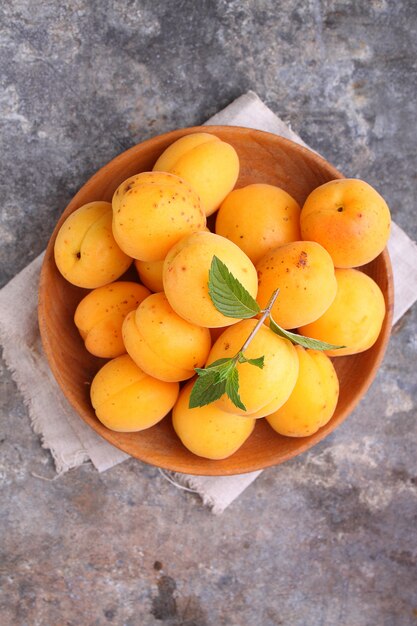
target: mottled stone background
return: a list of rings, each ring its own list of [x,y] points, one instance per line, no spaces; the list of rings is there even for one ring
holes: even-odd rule
[[[416,348],[417,308],[413,307],[396,328],[382,368],[367,397],[340,429],[310,452],[282,466],[267,470],[221,518],[212,516],[196,496],[175,490],[155,469],[131,460],[99,476],[89,464],[52,482],[54,471],[50,457],[31,430],[23,401],[2,361],[1,379],[2,580],[1,625],[19,625],[230,626],[409,626],[417,624],[416,553]],[[0,238],[1,285],[7,282],[45,247],[55,221],[73,194],[97,168],[131,145],[160,132],[201,122],[250,88],[316,149],[348,175],[365,178],[387,198],[395,220],[416,240],[416,112],[417,6],[414,0],[309,0],[149,1],[71,0],[67,2],[10,0],[0,4],[1,203]]]

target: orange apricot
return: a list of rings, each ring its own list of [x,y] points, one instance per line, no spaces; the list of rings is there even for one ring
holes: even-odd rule
[[[200,196],[206,215],[211,215],[219,206],[222,201],[235,185],[239,172],[239,158],[234,148],[229,144],[220,140],[217,136],[209,133],[194,133],[182,137],[168,147],[159,158],[155,164],[153,170],[173,173],[187,181],[196,191]]]
[[[126,352],[122,336],[122,325],[126,316],[130,311],[135,310],[138,306],[150,293],[146,287],[137,283],[125,281],[118,281],[96,289],[82,299],[75,312],[74,321],[85,343],[86,349],[96,356],[104,358],[113,358]]]
[[[164,260],[150,262],[142,261],[136,259],[134,263],[141,282],[153,292],[163,292],[163,283],[162,276]]]
[[[244,418],[221,410],[212,404],[190,409],[189,400],[194,381],[190,381],[181,391],[172,413],[173,426],[176,433],[186,448],[195,454],[204,458],[216,460],[227,458],[237,451],[243,444],[253,431],[255,426],[255,419]]]
[[[272,185],[258,183],[234,190],[227,196],[221,205],[216,217],[215,232],[231,240],[243,250],[255,264],[268,252],[276,247],[289,242],[300,240],[301,236],[299,224],[300,206],[289,194],[282,189]]]
[[[264,365],[262,369],[247,363],[239,363],[237,367],[239,379],[239,394],[246,411],[237,408],[225,394],[213,404],[221,410],[238,415],[254,418],[261,418],[279,408],[288,398],[296,382],[299,367],[297,354],[291,342],[278,336],[266,326],[262,325],[244,353],[246,358],[255,358],[264,356]],[[207,360],[208,365],[221,358],[233,357],[240,350],[256,324],[258,320],[251,319],[240,322],[226,329],[212,347]]]
[[[98,419],[109,429],[120,432],[131,432],[140,431],[152,426],[164,418],[173,407],[177,399],[179,391],[179,386],[177,382],[166,382],[153,378],[142,371],[126,353],[106,363],[98,372],[92,382],[90,391],[92,404]]]
[[[328,252],[319,243],[304,241],[300,241],[283,245],[268,253],[256,264],[259,280],[257,300],[261,308],[265,308],[274,290],[279,288],[280,292],[272,310],[272,317],[279,325],[286,329],[296,328],[315,320],[329,307],[335,296],[337,287],[333,262]]]
[[[166,381],[181,381],[192,377],[195,373],[194,368],[203,366],[211,347],[211,339],[209,330],[190,323],[177,315],[170,305],[164,293],[157,293],[151,295],[142,301],[137,310],[128,314],[124,322],[122,331],[124,343],[127,352],[140,368],[153,377]]]
[[[169,302],[176,313],[188,321],[199,326],[208,327],[217,327],[228,326],[237,322],[237,319],[225,316],[216,309],[210,297],[208,288],[209,274],[213,256],[217,256],[222,261],[253,297],[257,295],[257,275],[254,265],[242,250],[232,242],[225,238],[210,232],[201,231],[183,239],[170,250],[165,259],[163,271],[163,280],[165,292]]]
[[[111,283],[122,275],[132,263],[132,258],[122,251],[116,242],[112,230],[112,211],[110,202],[96,201],[84,205],[69,215],[62,225],[57,235],[54,246],[54,256],[57,267],[66,280],[75,285],[83,288],[92,289]]]
[[[286,402],[276,411],[265,418],[274,430],[282,435],[294,437],[305,437],[313,434],[330,420],[336,408],[339,394],[339,381],[331,359],[320,351],[305,349],[300,346],[295,346],[299,360],[299,373],[294,389]]]
[[[300,220],[302,238],[320,243],[330,254],[336,268],[349,268],[361,266],[371,261],[379,255],[385,247],[389,237],[391,220],[389,208],[380,194],[366,182],[355,179],[341,179],[328,182],[315,189],[308,197],[302,209]]]
[[[177,176],[163,172],[144,172],[129,178],[120,185],[115,192],[112,199],[113,217],[113,234],[121,249],[132,257],[144,261],[158,261],[163,260],[169,249],[182,238],[196,231],[201,230],[206,226],[206,218],[200,203],[200,198],[190,185]]]
[[[307,336],[336,345],[347,346],[343,348],[326,351],[328,355],[334,357],[355,354],[367,350],[375,343],[380,333],[385,314],[385,301],[381,290],[375,281],[367,275],[357,269],[336,269],[337,291],[335,299],[323,315],[313,322],[299,328],[300,333]]]

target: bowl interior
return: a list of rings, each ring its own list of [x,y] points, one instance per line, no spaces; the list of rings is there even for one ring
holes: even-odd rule
[[[292,142],[268,133],[245,128],[208,126],[184,129],[165,134],[146,141],[121,154],[96,173],[80,190],[69,204],[58,222],[47,248],[41,274],[39,293],[39,322],[43,344],[51,369],[67,399],[83,420],[109,442],[142,461],[179,472],[208,475],[228,475],[249,472],[280,463],[304,451],[322,439],[344,420],[365,393],[374,378],[388,342],[392,319],[393,295],[391,267],[387,251],[362,269],[378,283],[386,300],[387,312],[379,339],[371,349],[358,355],[333,359],[340,381],[340,398],[335,414],[328,424],[311,437],[291,438],[280,436],[273,431],[264,420],[258,420],[254,433],[235,455],[221,461],[211,461],[195,456],[184,447],[174,433],[169,415],[153,428],[137,433],[119,433],[109,430],[98,421],[90,403],[89,386],[94,375],[104,362],[88,354],[73,322],[74,309],[87,291],[70,285],[59,273],[54,262],[53,247],[59,227],[69,214],[84,204],[96,200],[110,200],[117,186],[128,177],[139,172],[151,170],[157,158],[168,145],[185,134],[203,131],[213,133],[234,146],[240,158],[241,168],[237,188],[256,182],[270,183],[282,187],[302,205],[308,194],[316,187],[332,179],[341,178],[341,173],[316,154]]]

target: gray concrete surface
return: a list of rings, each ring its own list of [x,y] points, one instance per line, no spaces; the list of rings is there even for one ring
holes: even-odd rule
[[[417,310],[415,306],[397,326],[378,377],[361,405],[335,433],[310,452],[282,466],[267,470],[219,519],[211,515],[196,496],[175,490],[152,468],[131,460],[99,476],[89,464],[54,481],[54,470],[50,456],[30,429],[25,406],[3,362],[1,370],[1,502],[2,552],[1,625],[63,625],[190,626],[411,626],[417,623],[416,554],[416,346]],[[1,185],[0,258],[3,285],[44,248],[56,220],[71,196],[98,167],[139,140],[177,127],[198,124],[246,90],[253,89],[309,143],[348,175],[365,178],[387,198],[395,220],[416,240],[416,89],[417,7],[413,0],[360,2],[343,0],[176,1],[72,0],[68,2],[13,0],[1,4],[0,63]]]

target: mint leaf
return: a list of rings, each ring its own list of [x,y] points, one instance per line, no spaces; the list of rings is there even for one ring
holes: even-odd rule
[[[242,352],[240,352],[238,358],[238,362],[241,363],[248,363],[261,369],[263,369],[264,365],[264,356],[259,357],[250,359],[247,359]]]
[[[260,308],[256,301],[245,288],[230,272],[224,263],[214,255],[209,272],[209,280],[208,285],[210,297],[216,309],[224,315],[231,318],[242,319],[250,318],[260,312]]]
[[[269,319],[270,324],[270,328],[273,332],[282,337],[290,340],[293,344],[297,344],[302,346],[305,348],[324,351],[325,350],[332,350],[344,348],[346,346],[335,345],[317,340],[312,338],[307,337],[282,329],[273,319],[271,315]]]
[[[220,398],[225,393],[226,385],[225,379],[219,382],[217,376],[216,372],[212,372],[211,374],[199,375],[193,386],[190,396],[189,403],[189,408],[201,407],[211,403]]]
[[[218,382],[219,382],[228,377],[229,371],[235,367],[235,360],[232,358],[222,358],[212,363],[204,368],[195,368],[195,370],[199,376],[205,376],[215,374]]]
[[[233,361],[233,358],[225,357],[220,359],[219,359],[206,366],[204,369],[211,369],[216,368],[227,363],[228,364]]]
[[[194,408],[204,406],[220,398],[225,393],[227,380],[236,366],[236,361],[232,358],[222,358],[212,363],[205,368],[194,368],[199,377],[194,384],[190,397],[189,404],[189,408]]]
[[[237,367],[237,363],[248,363],[262,369],[264,365],[264,356],[252,359],[247,359],[241,350],[234,358],[222,358],[212,363],[205,368],[195,368],[199,378],[195,381],[190,397],[189,408],[192,408],[204,406],[218,399],[225,393],[233,403],[233,404],[245,412],[246,408],[242,402],[239,393],[239,377]]]
[[[234,405],[241,409],[241,410],[246,411],[246,408],[242,402],[239,395],[239,378],[238,371],[235,367],[230,373],[226,381],[226,386],[225,391],[227,395]]]
[[[194,384],[190,397],[189,404],[189,408],[194,408],[204,406],[218,399],[225,393],[236,406],[245,411],[247,411],[241,400],[239,394],[239,377],[237,369],[238,357],[234,358],[220,359],[204,368],[194,368],[199,377]],[[253,359],[259,363],[260,359]],[[247,362],[245,360],[240,362]]]

